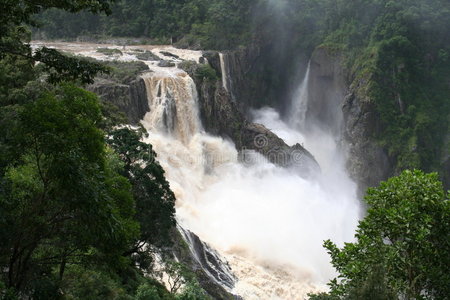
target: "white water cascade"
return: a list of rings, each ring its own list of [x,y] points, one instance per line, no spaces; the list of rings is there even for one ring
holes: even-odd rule
[[[310,74],[310,68],[312,64],[308,63],[307,69],[303,80],[301,84],[295,92],[294,96],[294,100],[292,103],[290,113],[288,117],[288,123],[294,128],[298,130],[305,130],[306,115],[308,107],[308,89]]]
[[[237,151],[232,143],[205,133],[200,122],[195,84],[187,74],[175,68],[170,72],[152,72],[145,77],[150,109],[142,122],[150,133],[146,141],[153,145],[177,199],[177,219],[182,226],[197,234],[200,238],[218,250],[228,261],[238,280],[233,292],[247,299],[305,299],[307,293],[324,289],[324,284],[334,276],[327,253],[322,247],[323,240],[330,238],[339,244],[352,240],[358,217],[358,205],[355,185],[348,177],[343,166],[343,157],[340,153],[334,137],[319,131],[304,132],[297,125],[297,119],[293,115],[289,124],[282,121],[276,111],[268,108],[254,112],[255,121],[265,124],[289,144],[300,142],[315,155],[324,172],[317,178],[309,182],[294,171],[275,166],[260,156],[252,165],[238,163]],[[306,113],[308,73],[293,103],[302,122]]]
[[[238,163],[238,152],[232,143],[205,133],[200,122],[197,94],[194,82],[186,73],[177,68],[161,68],[157,62],[147,62],[152,72],[144,74],[150,110],[141,122],[150,133],[145,141],[152,144],[177,199],[176,207],[178,222],[220,252],[228,261],[238,281],[232,291],[246,299],[284,299],[288,300],[305,299],[307,293],[325,289],[324,284],[335,275],[327,254],[322,245],[324,239],[331,239],[339,245],[352,240],[357,223],[359,210],[355,184],[351,181],[345,170],[345,152],[339,146],[339,137],[322,130],[306,118],[310,91],[308,91],[310,71],[306,75],[292,100],[291,113],[285,122],[276,111],[270,108],[254,111],[254,121],[262,123],[291,145],[301,143],[312,153],[321,166],[322,173],[308,181],[294,170],[277,167],[260,156],[251,165]],[[149,51],[165,59],[163,51],[173,53],[185,60],[199,61],[201,53],[170,47],[144,46],[129,46],[129,51],[117,59],[127,61],[136,59],[134,48]],[[106,45],[56,43],[49,46],[74,53],[105,60],[111,59],[95,50]],[[334,114],[342,114],[337,108]],[[119,50],[121,46],[110,46]]]
[[[223,53],[219,52],[220,65],[221,69],[222,84],[223,88],[227,91],[229,91],[228,84],[228,71],[225,60],[225,57]]]

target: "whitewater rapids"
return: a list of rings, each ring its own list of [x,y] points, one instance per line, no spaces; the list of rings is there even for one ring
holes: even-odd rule
[[[205,133],[199,117],[198,97],[194,81],[183,71],[176,67],[164,68],[158,67],[158,62],[146,62],[153,72],[143,75],[146,86],[150,110],[141,122],[150,134],[144,141],[152,144],[172,189],[177,197],[176,207],[177,221],[216,249],[227,259],[237,279],[234,289],[229,291],[246,299],[306,299],[308,293],[326,290],[325,283],[336,275],[330,264],[330,259],[322,246],[324,239],[331,239],[339,245],[352,241],[360,213],[355,184],[350,179],[345,169],[345,148],[340,145],[340,137],[319,129],[321,124],[308,124],[307,115],[309,70],[291,100],[291,114],[282,119],[275,109],[267,108],[253,112],[253,121],[265,125],[290,145],[299,143],[312,153],[323,171],[313,179],[307,180],[294,170],[277,167],[258,154],[252,153],[250,161],[242,162],[238,160],[238,151],[232,142]],[[112,58],[96,51],[103,47],[123,50],[123,55],[112,59],[127,61],[136,60],[136,50],[150,51],[164,59],[163,51],[170,51],[185,60],[199,61],[201,52],[178,49],[168,46],[127,46],[126,50],[121,46],[73,43],[45,43],[48,46],[106,61]],[[226,56],[221,55],[223,86],[231,94],[230,76],[226,70]],[[42,46],[44,43],[35,43],[34,47]]]
[[[296,124],[283,121],[275,110],[268,108],[253,112],[255,122],[264,124],[291,145],[300,142],[315,155],[323,171],[315,180],[307,180],[294,171],[275,166],[259,154],[253,153],[251,162],[238,162],[238,152],[231,142],[205,133],[200,122],[198,107],[198,98],[195,85],[191,78],[178,70],[169,76],[151,72],[145,79],[150,109],[142,123],[151,132],[146,142],[151,143],[158,154],[158,158],[177,197],[176,209],[178,222],[218,250],[229,262],[238,280],[232,292],[246,299],[305,299],[308,292],[325,290],[325,283],[335,275],[326,252],[322,246],[324,240],[330,238],[339,245],[352,240],[358,219],[359,209],[355,184],[349,179],[344,167],[344,156],[339,148],[336,138],[314,127],[308,132],[302,132]]]

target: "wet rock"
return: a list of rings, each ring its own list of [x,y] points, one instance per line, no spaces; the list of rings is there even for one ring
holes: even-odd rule
[[[342,67],[342,60],[339,53],[329,51],[325,48],[319,47],[314,52],[311,59],[309,90],[311,99],[308,104],[307,117],[319,121],[329,130],[342,138],[343,146],[348,150],[347,168],[352,179],[358,184],[360,197],[364,194],[368,187],[377,186],[379,182],[392,176],[392,163],[386,152],[373,138],[380,129],[379,118],[375,107],[366,94],[361,92],[371,79],[361,79],[350,86],[345,80],[346,74]]]
[[[242,153],[249,150],[258,152],[267,158],[271,162],[284,167],[290,167],[299,169],[300,173],[306,176],[320,170],[319,166],[313,156],[305,149],[300,144],[293,147],[288,146],[284,141],[271,131],[260,124],[249,122],[245,116],[238,107],[238,105],[232,98],[231,94],[223,88],[221,80],[207,80],[193,76],[195,73],[195,68],[190,67],[188,71],[195,81],[198,90],[201,119],[206,131],[212,134],[231,139],[235,144],[237,149]],[[215,56],[218,53],[206,52],[207,59],[217,63]]]
[[[365,102],[358,98],[354,92],[352,92],[345,97],[343,108],[344,118],[344,135],[343,137],[347,144],[349,157],[347,161],[347,169],[354,180],[358,183],[360,196],[365,194],[365,190],[369,187],[377,186],[379,182],[386,179],[391,176],[393,163],[390,160],[385,150],[372,138],[377,129],[379,119],[372,104]]]
[[[242,134],[242,143],[246,150],[253,150],[263,155],[271,162],[283,167],[296,169],[301,171],[302,175],[309,176],[320,172],[320,167],[311,153],[307,151],[304,147],[299,144],[293,146],[289,146],[280,138],[274,133],[261,124],[253,123],[247,123],[244,127]]]
[[[177,59],[181,58],[180,57],[176,55],[166,51],[160,51],[161,54],[167,57],[171,57]]]
[[[348,88],[345,82],[344,72],[341,66],[339,55],[330,56],[325,48],[318,47],[314,52],[310,61],[310,74],[308,84],[309,98],[306,117],[308,123],[321,124],[324,129],[333,133],[334,136],[341,136],[343,129],[343,120],[342,105]]]
[[[146,52],[138,53],[136,54],[136,58],[140,60],[147,61],[157,61],[161,59],[156,55],[150,51],[144,51]]]
[[[215,51],[204,51],[203,53],[203,57],[207,60],[210,65],[217,73],[217,74],[221,74],[222,73],[220,63],[219,52]]]
[[[444,185],[444,189],[446,190],[450,190],[450,158],[447,159],[447,160],[442,163],[441,168],[442,177],[442,181]]]
[[[129,123],[136,126],[149,110],[145,84],[141,78],[137,78],[128,84],[124,84],[105,79],[97,79],[94,84],[89,86],[87,89],[97,94],[101,100],[115,105],[120,111],[124,113],[127,118]]]
[[[175,67],[175,63],[174,63],[170,61],[165,60],[161,60],[158,64],[159,67]]]
[[[193,271],[200,285],[213,299],[224,300],[242,300],[241,297],[234,295],[230,292],[233,288],[236,280],[226,260],[220,256],[217,252],[202,241],[193,233],[178,226],[178,228],[173,230],[172,234],[173,246],[168,251],[178,261],[186,265],[189,269]]]
[[[134,62],[130,63],[126,62],[106,62],[112,68],[112,72],[109,74],[102,74],[96,78],[94,84],[88,86],[88,90],[98,94],[101,100],[102,101],[110,103],[117,107],[120,111],[124,113],[129,123],[136,126],[149,110],[145,84],[143,80],[139,76],[144,72],[149,72],[148,67],[142,62]]]

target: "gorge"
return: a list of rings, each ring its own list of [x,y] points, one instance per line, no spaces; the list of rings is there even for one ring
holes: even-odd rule
[[[348,300],[447,299],[450,292],[450,190],[450,34],[450,2],[444,0],[104,0],[26,0],[0,2],[0,300],[36,299],[69,300],[236,300],[271,299]]]
[[[149,133],[144,141],[152,145],[176,196],[177,220],[185,240],[190,246],[193,256],[202,265],[200,257],[207,259],[202,266],[209,277],[231,293],[246,299],[304,299],[308,293],[325,289],[325,284],[334,274],[322,245],[323,240],[331,238],[341,244],[352,241],[357,222],[362,213],[357,195],[357,186],[350,178],[345,168],[347,149],[340,130],[343,120],[340,104],[343,98],[328,106],[329,114],[337,116],[333,119],[307,118],[308,107],[312,107],[310,66],[292,97],[289,117],[285,118],[272,108],[267,107],[250,111],[248,119],[236,108],[237,114],[229,110],[235,105],[227,79],[226,69],[220,69],[222,79],[215,84],[215,98],[206,99],[205,88],[197,77],[197,84],[188,73],[177,67],[159,67],[157,61],[145,61],[150,69],[138,77],[145,88],[146,99],[148,110],[140,121]],[[212,101],[213,109],[221,110],[223,120],[211,121],[218,131],[208,133],[201,121],[212,117],[205,115],[205,104]],[[188,59],[200,67],[202,52],[152,47],[153,55],[161,55],[162,49]],[[78,48],[81,55],[93,56],[99,59],[111,59],[88,48],[96,49],[97,45],[56,44],[52,46],[65,50]],[[217,265],[224,264],[221,260],[195,251],[190,231],[208,245],[200,246],[201,252],[217,250],[227,263],[217,270]],[[238,118],[244,129],[237,135],[226,135],[228,128],[224,128],[231,118]],[[130,93],[131,103],[143,101],[141,93]],[[118,59],[135,60],[131,49]],[[220,55],[221,66],[227,65],[226,56]],[[174,63],[183,66],[182,59],[173,58]],[[127,107],[125,111],[135,111],[136,107]],[[101,91],[99,86],[94,85],[94,90]],[[327,85],[319,89],[330,89]],[[218,111],[208,111],[214,115]],[[119,100],[111,98],[113,103]],[[216,269],[212,273],[208,268]]]
[[[237,280],[231,292],[241,296],[245,299],[277,298],[286,299],[301,299],[328,281],[333,273],[327,262],[327,256],[321,247],[322,241],[330,236],[341,243],[351,241],[358,218],[359,206],[356,196],[356,186],[346,174],[342,150],[337,145],[340,138],[317,128],[295,127],[297,119],[302,119],[301,115],[294,116],[295,123],[284,123],[275,111],[267,108],[253,112],[255,121],[271,129],[290,146],[301,143],[316,156],[322,169],[319,174],[311,174],[310,178],[303,178],[301,169],[277,167],[255,152],[245,153],[244,161],[238,162],[238,151],[230,142],[203,132],[199,116],[197,88],[191,78],[182,73],[161,74],[156,70],[145,80],[149,99],[150,112],[144,117],[143,124],[150,134],[147,141],[154,146],[159,161],[167,172],[167,177],[177,197],[177,217],[180,225],[190,230],[216,249],[227,259]],[[293,99],[293,105],[307,105],[308,74],[300,86],[298,96]],[[255,143],[268,143],[264,135],[256,137]]]

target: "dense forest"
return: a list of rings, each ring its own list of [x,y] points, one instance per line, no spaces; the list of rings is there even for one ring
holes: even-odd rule
[[[272,57],[285,56],[284,63],[296,56],[309,57],[318,46],[342,57],[348,83],[375,105],[382,125],[374,131],[373,138],[386,149],[395,166],[394,177],[367,192],[368,215],[359,223],[356,242],[347,244],[340,250],[331,240],[324,243],[341,280],[330,282],[331,293],[311,295],[312,299],[444,299],[450,294],[450,242],[449,238],[450,202],[440,180],[449,177],[442,165],[442,153],[450,150],[450,145],[445,144],[450,128],[450,4],[447,0],[288,0],[282,1],[260,0],[104,0],[18,1],[0,0],[0,299],[209,299],[191,270],[167,256],[166,271],[183,280],[183,286],[170,291],[148,274],[156,270],[153,253],[172,246],[175,227],[175,197],[151,146],[142,142],[143,130],[129,128],[120,114],[100,101],[96,95],[83,89],[98,75],[113,72],[112,66],[64,55],[52,49],[42,48],[33,52],[29,44],[32,37],[37,39],[141,41],[197,49],[234,50],[257,44],[273,50]],[[277,89],[280,75],[267,63],[267,84]],[[294,74],[294,64],[287,63],[280,68],[287,74]],[[273,103],[278,99],[263,99],[260,104]]]

